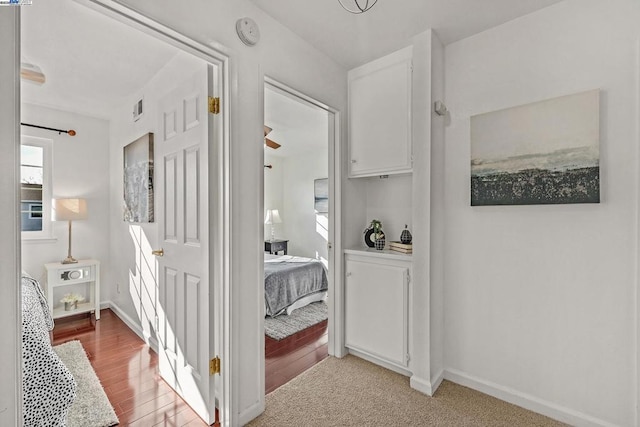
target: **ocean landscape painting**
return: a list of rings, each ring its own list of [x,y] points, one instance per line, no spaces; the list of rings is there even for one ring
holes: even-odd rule
[[[599,154],[599,89],[478,115],[471,117],[471,206],[591,203],[600,203]]]

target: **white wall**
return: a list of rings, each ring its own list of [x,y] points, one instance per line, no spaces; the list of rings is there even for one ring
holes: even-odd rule
[[[21,127],[22,134],[52,140],[52,194],[54,198],[78,197],[87,199],[88,219],[80,221],[74,221],[72,225],[72,255],[77,259],[95,258],[101,262],[101,279],[106,283],[111,270],[109,264],[109,125],[107,121],[75,113],[71,113],[31,104],[23,104],[21,113],[23,122],[44,126],[63,129],[73,129],[78,133],[72,137],[67,135],[29,127]],[[22,241],[22,268],[43,283],[47,280],[44,263],[60,261],[66,257],[68,249],[68,225],[66,221],[52,221],[52,233],[57,241]],[[108,290],[101,288],[101,301],[108,295]]]
[[[265,151],[264,165],[272,165],[272,169],[264,168],[264,206],[265,214],[262,216],[265,217],[267,209],[278,209],[280,213],[284,209],[283,194],[283,175],[282,158],[273,155],[269,153],[270,149]],[[276,238],[282,238],[284,235],[282,228],[283,224],[274,224],[274,231]],[[271,238],[271,225],[264,225],[264,239],[267,240]]]
[[[265,151],[265,164],[273,164],[273,169],[265,169],[265,209],[278,209],[283,223],[274,225],[276,239],[288,239],[288,254],[313,258],[319,257],[328,260],[326,238],[319,234],[317,226],[326,227],[326,215],[316,215],[314,209],[314,179],[328,178],[328,150],[310,150],[310,151],[286,157],[277,157]],[[271,238],[271,226],[265,224],[264,231],[265,240]]]
[[[638,42],[640,15],[637,1],[568,0],[446,47],[446,100],[452,122],[446,127],[445,165],[443,173],[433,179],[444,180],[446,209],[445,254],[445,360],[448,372],[459,381],[508,398],[518,398],[575,424],[606,423],[623,426],[636,425],[636,371],[638,171]],[[470,116],[596,88],[601,88],[601,204],[585,205],[470,207]]]
[[[288,254],[313,258],[328,259],[326,238],[319,234],[317,228],[324,225],[325,231],[328,224],[326,214],[316,216],[314,206],[314,179],[328,178],[328,150],[311,150],[304,154],[284,158],[282,163],[283,171],[283,186],[282,237],[288,239]]]
[[[245,423],[263,411],[264,405],[264,337],[262,328],[263,284],[262,262],[263,210],[263,99],[265,75],[340,111],[346,111],[346,71],[246,0],[233,1],[217,0],[193,3],[186,7],[181,3],[164,0],[125,0],[123,3],[196,40],[223,50],[230,58],[230,99],[228,105],[231,109],[232,227],[233,245],[231,278],[232,348],[233,370],[231,374],[235,406],[232,411],[239,416],[240,423]],[[254,19],[260,27],[261,42],[252,48],[242,45],[235,32],[235,21],[244,15]],[[343,130],[341,137],[345,140],[346,136]]]
[[[371,177],[373,178],[365,178],[366,184],[366,222],[360,225],[361,233],[370,225],[371,220],[376,219],[381,220],[385,234],[386,245],[390,240],[399,241],[402,230],[407,225],[409,230],[413,232],[412,211],[413,207],[412,186],[412,175],[391,175],[387,178]],[[364,245],[363,235],[360,237],[361,245]]]

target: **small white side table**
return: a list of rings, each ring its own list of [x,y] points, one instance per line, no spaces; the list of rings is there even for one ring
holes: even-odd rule
[[[59,262],[44,264],[47,271],[47,279],[46,290],[48,305],[54,319],[94,311],[96,320],[100,320],[100,261],[93,259],[81,260],[73,264],[63,264]],[[78,292],[86,299],[82,302],[77,304],[77,308],[66,311],[63,303],[59,302],[60,298],[63,293],[57,292],[54,300],[54,290],[65,287],[71,287],[71,285],[80,285],[73,288],[85,288],[84,293]]]

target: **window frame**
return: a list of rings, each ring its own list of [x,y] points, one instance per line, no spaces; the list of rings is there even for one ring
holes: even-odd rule
[[[29,219],[42,219],[43,217],[43,210],[44,206],[43,203],[29,203],[29,212],[28,210]],[[34,207],[38,207],[41,209],[34,209]]]
[[[52,170],[53,164],[52,151],[53,139],[23,135],[21,137],[21,146],[24,145],[39,147],[43,149],[43,167],[42,200],[42,230],[34,231],[21,231],[22,241],[49,240],[55,239],[53,235],[52,218]],[[29,209],[29,215],[31,215],[31,206]],[[22,208],[20,205],[21,217],[22,215]],[[20,164],[22,168],[22,158]],[[20,180],[22,185],[22,176]]]

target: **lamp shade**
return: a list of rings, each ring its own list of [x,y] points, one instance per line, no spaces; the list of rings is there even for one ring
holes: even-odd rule
[[[86,200],[77,198],[70,198],[66,199],[55,199],[54,206],[54,220],[59,221],[70,221],[87,219],[87,213]]]
[[[271,209],[266,211],[265,219],[264,223],[267,224],[273,224],[282,223],[279,213],[277,209]]]

